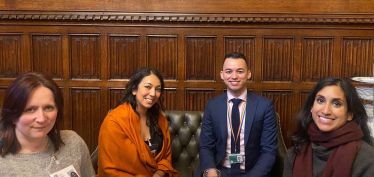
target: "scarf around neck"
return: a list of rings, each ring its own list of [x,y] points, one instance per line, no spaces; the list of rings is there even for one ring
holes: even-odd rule
[[[361,129],[356,122],[352,121],[348,122],[344,125],[338,129],[331,132],[321,132],[313,120],[308,127],[308,133],[310,141],[302,146],[299,153],[295,155],[294,161],[293,172],[293,177],[313,177],[313,162],[312,155],[313,151],[312,149],[311,142],[329,148],[333,148],[333,149],[326,163],[323,174],[323,177],[349,177],[351,173],[351,168],[357,154],[361,147],[361,138],[363,137],[363,133]]]

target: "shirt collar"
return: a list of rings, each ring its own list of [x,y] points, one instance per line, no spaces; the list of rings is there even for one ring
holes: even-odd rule
[[[246,102],[247,96],[247,89],[238,97],[237,98],[241,99]],[[232,102],[230,100],[236,97],[234,97],[234,96],[227,91],[227,97],[230,102]]]

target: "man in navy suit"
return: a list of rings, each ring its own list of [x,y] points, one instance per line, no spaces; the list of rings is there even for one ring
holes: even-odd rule
[[[271,170],[276,159],[277,151],[277,126],[274,106],[272,100],[261,96],[247,90],[246,85],[247,80],[251,78],[251,72],[248,68],[246,59],[244,55],[240,53],[233,52],[225,56],[223,66],[223,70],[219,73],[227,86],[227,92],[219,96],[208,100],[204,113],[199,143],[199,152],[200,164],[199,169],[195,172],[195,177],[200,177],[205,172],[211,176],[215,176],[216,170],[210,169],[217,169],[221,172],[221,176],[241,176],[260,177],[267,176]]]

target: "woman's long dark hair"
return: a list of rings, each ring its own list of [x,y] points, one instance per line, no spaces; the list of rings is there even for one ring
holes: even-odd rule
[[[373,146],[372,141],[370,134],[370,130],[369,130],[367,125],[368,117],[366,113],[365,109],[360,99],[356,90],[352,84],[340,78],[336,77],[329,77],[322,80],[318,83],[315,86],[311,91],[306,100],[301,110],[297,113],[296,119],[298,124],[298,128],[292,137],[292,141],[293,145],[296,149],[297,154],[298,153],[302,145],[309,142],[309,136],[307,133],[307,129],[310,122],[313,121],[311,110],[313,106],[317,93],[325,87],[328,86],[339,86],[343,91],[346,99],[348,108],[348,113],[353,113],[353,120],[359,125],[363,132],[364,136],[362,139],[370,145]]]
[[[11,84],[7,90],[5,96],[3,103],[3,107],[1,111],[1,116],[2,118],[0,122],[3,130],[0,136],[2,142],[0,146],[0,153],[2,157],[3,157],[9,153],[16,154],[21,150],[21,146],[16,136],[15,130],[15,126],[14,122],[18,120],[23,113],[30,95],[32,91],[41,86],[48,88],[53,93],[54,99],[57,109],[57,117],[55,123],[53,127],[48,134],[48,136],[53,143],[56,152],[63,143],[60,134],[60,126],[63,121],[63,108],[64,102],[63,97],[61,91],[57,85],[48,75],[42,73],[28,72],[17,77]]]
[[[117,107],[122,104],[125,103],[129,103],[132,107],[135,112],[140,116],[136,109],[137,106],[136,95],[131,94],[137,90],[140,83],[143,79],[143,78],[152,74],[153,74],[160,80],[161,86],[161,93],[157,103],[155,103],[152,107],[147,110],[147,112],[150,116],[150,117],[149,121],[147,118],[147,125],[155,130],[155,132],[159,134],[159,135],[163,135],[158,125],[158,120],[159,116],[164,109],[163,104],[163,99],[164,83],[163,78],[160,72],[152,68],[142,67],[137,69],[130,79],[130,81],[126,84],[124,96],[118,101]]]

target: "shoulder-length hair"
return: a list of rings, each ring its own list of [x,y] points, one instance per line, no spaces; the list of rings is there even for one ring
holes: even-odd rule
[[[2,142],[0,147],[1,156],[3,157],[9,153],[16,154],[21,150],[21,146],[16,136],[15,130],[15,126],[14,122],[18,120],[23,113],[27,103],[30,95],[32,91],[41,86],[43,86],[51,90],[53,94],[55,103],[58,111],[56,121],[53,127],[48,134],[48,136],[52,142],[56,151],[58,151],[60,146],[63,144],[60,134],[60,126],[63,119],[63,108],[64,102],[63,97],[61,91],[55,82],[48,76],[46,74],[33,72],[28,72],[18,76],[15,80],[14,80],[6,91],[5,96],[3,103],[3,107],[1,113],[2,118],[0,122],[3,130],[0,136]]]
[[[147,125],[153,128],[157,133],[161,135],[162,133],[158,125],[158,120],[159,116],[164,109],[163,104],[163,100],[164,82],[163,77],[160,72],[152,68],[142,67],[137,69],[130,79],[130,81],[126,84],[124,96],[119,100],[117,106],[118,106],[124,103],[129,103],[132,107],[135,112],[139,117],[139,113],[136,110],[137,105],[136,96],[131,93],[134,93],[132,92],[137,90],[140,83],[145,77],[150,75],[153,74],[160,80],[161,86],[161,93],[157,103],[155,103],[152,107],[147,110],[150,116],[150,120],[147,120]]]
[[[307,129],[310,122],[313,121],[311,110],[313,106],[317,93],[325,87],[328,86],[339,86],[343,91],[347,102],[348,110],[347,108],[348,113],[352,113],[353,117],[352,121],[354,121],[359,125],[362,130],[364,135],[363,140],[372,146],[373,146],[372,141],[370,134],[370,130],[369,130],[367,125],[368,117],[366,113],[365,109],[360,99],[356,90],[352,84],[340,78],[336,77],[329,77],[322,80],[314,86],[307,98],[303,106],[296,116],[297,124],[298,122],[298,127],[292,137],[292,141],[293,145],[296,149],[296,152],[298,152],[303,144],[309,142],[309,136],[307,133]]]

